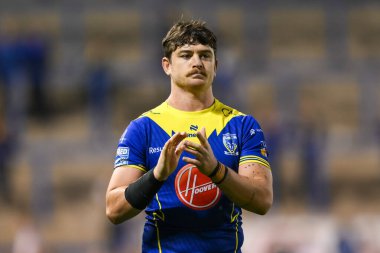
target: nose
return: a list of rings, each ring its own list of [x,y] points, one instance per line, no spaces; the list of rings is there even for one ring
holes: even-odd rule
[[[196,54],[193,55],[193,59],[192,63],[193,67],[201,68],[203,67],[203,63],[200,56]]]

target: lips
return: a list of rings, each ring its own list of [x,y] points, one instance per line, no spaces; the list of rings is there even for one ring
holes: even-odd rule
[[[186,76],[191,77],[189,76],[198,77],[205,77],[206,75],[204,72],[200,71],[193,71],[191,72]]]
[[[203,79],[205,76],[201,74],[194,74],[190,76],[193,77],[195,79]]]

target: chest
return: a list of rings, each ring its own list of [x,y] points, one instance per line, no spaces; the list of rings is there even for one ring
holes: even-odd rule
[[[197,137],[197,132],[201,130],[202,126],[206,128],[206,133],[208,141],[216,158],[221,162],[229,167],[237,170],[238,165],[241,152],[242,140],[242,136],[241,127],[233,124],[225,124],[225,122],[219,122],[214,120],[210,121],[199,119],[201,120],[188,119],[190,120],[183,120],[179,122],[173,122],[172,127],[168,130],[164,131],[162,128],[154,126],[151,127],[147,142],[146,155],[147,163],[148,167],[154,167],[158,160],[164,145],[175,132],[186,132],[188,137],[185,139],[196,143],[200,143]],[[181,156],[192,156],[185,152]],[[179,166],[183,166],[183,165],[180,158]]]

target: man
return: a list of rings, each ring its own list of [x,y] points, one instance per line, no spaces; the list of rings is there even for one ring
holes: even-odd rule
[[[117,224],[133,217],[145,209],[147,215],[143,236],[142,252],[216,252],[221,253],[241,252],[243,237],[241,213],[243,209],[260,214],[265,214],[272,205],[272,176],[266,153],[266,147],[262,130],[254,118],[239,112],[214,98],[212,90],[212,84],[217,68],[216,54],[217,48],[215,35],[200,21],[180,21],[173,26],[163,40],[164,56],[162,60],[162,67],[171,80],[171,91],[167,100],[160,105],[131,122],[120,139],[115,162],[115,168],[108,187],[106,197],[106,214],[113,223]]]

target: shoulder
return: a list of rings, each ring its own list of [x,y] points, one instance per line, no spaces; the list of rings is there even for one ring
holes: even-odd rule
[[[166,110],[165,102],[162,103],[154,108],[141,114],[136,120],[142,119],[145,118],[149,118],[155,115],[159,115],[164,113]]]
[[[248,114],[247,114],[236,109],[223,103],[218,100],[216,100],[216,110],[218,111],[226,117],[234,118],[235,120],[239,120],[243,123],[257,123],[257,121],[252,115]]]
[[[131,121],[129,127],[140,127],[147,124],[151,121],[151,119],[155,117],[163,114],[165,110],[164,103],[163,103],[154,108],[147,111],[141,114],[136,118]]]
[[[134,132],[140,132],[148,125],[149,125],[151,120],[150,119],[152,115],[156,114],[160,114],[160,109],[161,105],[160,105],[156,107],[139,115],[138,117],[130,121],[128,126],[127,126],[125,131],[123,135],[126,135],[128,131],[129,132],[133,131]]]
[[[233,108],[218,101],[218,105],[217,106],[218,110],[222,113],[224,117],[226,117],[228,122],[236,127],[240,128],[243,132],[246,132],[251,134],[254,133],[262,133],[262,130],[260,125],[256,118],[253,115],[247,114]]]
[[[245,114],[234,108],[225,104],[220,101],[216,99],[215,100],[215,110],[218,114],[219,113],[223,114],[224,117],[230,117],[245,116]]]

